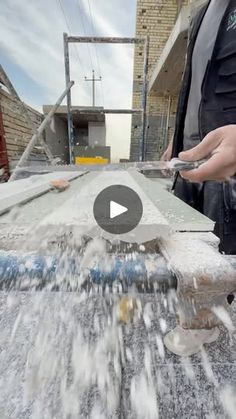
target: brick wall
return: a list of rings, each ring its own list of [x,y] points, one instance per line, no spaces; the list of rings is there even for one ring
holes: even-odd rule
[[[43,115],[35,110],[27,106],[28,110],[31,120],[30,124],[27,123],[27,120],[21,107],[13,97],[8,93],[0,88],[0,100],[2,115],[3,124],[4,128],[7,151],[8,159],[11,166],[14,161],[18,160],[27,145],[33,134],[41,123]],[[35,148],[34,153],[40,154],[39,150]]]
[[[150,77],[168,39],[182,5],[188,4],[188,0],[137,0],[136,25],[136,36],[144,36],[149,35],[150,39],[149,66],[148,76]],[[157,160],[163,152],[163,149],[168,142],[173,133],[174,128],[177,98],[175,97],[169,97],[152,93],[148,98],[148,102],[147,106],[148,114],[146,144],[146,151],[145,160]],[[143,50],[142,46],[137,45],[135,49],[134,62],[133,101],[133,108],[140,108],[143,74]],[[135,114],[132,118],[130,160],[138,160],[139,154],[141,131],[141,117]],[[169,123],[167,123],[167,117],[170,100],[171,100],[170,114]]]

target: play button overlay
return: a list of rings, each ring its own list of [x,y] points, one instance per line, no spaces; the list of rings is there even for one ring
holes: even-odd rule
[[[134,229],[139,223],[142,217],[143,212],[143,208],[141,200],[136,192],[127,186],[119,185],[113,185],[106,188],[96,197],[93,208],[94,216],[97,223],[103,230],[109,233],[119,235],[128,233]]]
[[[116,218],[116,217],[125,213],[128,211],[128,208],[125,207],[117,203],[118,202],[111,201],[110,204],[110,217],[111,219]]]

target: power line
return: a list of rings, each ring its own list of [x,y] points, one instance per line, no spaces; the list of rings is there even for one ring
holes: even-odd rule
[[[66,26],[69,33],[71,36],[71,31],[69,19],[68,19],[63,6],[62,0],[58,0],[58,3],[65,21]],[[83,10],[81,5],[80,0],[77,0],[77,4],[81,21],[84,33],[86,36],[86,30],[84,21],[83,16]],[[90,0],[88,0],[89,11],[90,17],[90,24],[92,31],[92,35],[95,36],[94,22]],[[74,46],[78,60],[82,68],[83,73],[86,74],[85,69],[82,61],[79,55],[78,49],[78,45],[74,43]],[[101,77],[101,68],[96,43],[92,45],[94,45],[96,58],[98,69],[98,71]],[[91,69],[93,69],[94,68],[92,56],[88,43],[87,46],[90,61],[91,65]],[[103,82],[102,80],[101,87],[102,101],[104,106],[104,97],[103,86]]]
[[[83,14],[81,9],[80,0],[77,0],[77,4],[79,12],[79,14],[82,25],[84,33],[85,37],[86,35],[85,25],[84,23]],[[89,55],[91,65],[91,69],[93,69],[94,66],[93,65],[92,57],[89,45],[87,44],[88,55]]]
[[[68,18],[67,17],[61,0],[58,0],[58,3],[60,7],[61,11],[65,21],[69,35],[71,35],[71,30]],[[82,71],[85,75],[85,71],[82,60],[80,58],[79,53],[77,48],[78,46],[74,44],[74,49],[75,49],[78,60],[82,68]]]
[[[58,0],[59,5],[61,9],[64,19],[66,23],[67,29],[70,34],[71,30],[70,32],[70,26],[68,21],[63,7],[62,4],[61,0]]]
[[[92,35],[95,36],[95,32],[93,16],[91,8],[90,0],[88,0],[89,10],[91,22]],[[97,46],[95,42],[94,47],[95,45],[95,51],[98,67],[99,73],[100,71],[100,77],[101,75],[101,70],[100,66],[99,59],[97,51]]]
[[[77,4],[79,12],[80,18],[82,24],[83,30],[85,36],[88,35],[89,37],[89,31],[90,30],[86,31],[85,23],[85,20],[83,16],[85,15],[82,4],[81,4],[81,0],[77,0]],[[95,68],[94,67],[91,51],[92,47],[92,45],[88,44],[87,43],[87,47],[91,65],[91,69]],[[95,49],[95,53],[97,62],[98,72],[100,74],[100,78],[101,76],[101,69],[98,56],[96,46],[96,42],[93,46]],[[92,31],[92,35],[95,36],[92,14],[90,5],[89,3],[90,11],[89,9],[90,14],[90,18],[91,20],[90,24]],[[103,106],[104,106],[104,99],[103,86],[103,82],[102,77],[101,80],[102,82],[100,86],[101,88],[101,94]],[[89,23],[88,19],[86,19],[88,23]]]
[[[95,33],[94,20],[91,5],[90,0],[86,0],[88,1],[89,11],[91,23],[92,33],[94,37],[95,35]],[[101,69],[100,62],[98,54],[97,47],[96,43],[94,44],[96,57],[99,73],[100,73],[100,78],[102,75]],[[102,98],[103,104],[104,106],[104,98],[103,83],[103,79],[100,80],[102,80],[101,85]]]
[[[89,79],[86,77],[85,76],[85,81],[88,82],[92,82],[92,106],[95,107],[95,83],[99,81],[102,81],[101,75],[99,78],[95,78],[95,72],[96,71],[92,70],[92,77],[93,78]]]

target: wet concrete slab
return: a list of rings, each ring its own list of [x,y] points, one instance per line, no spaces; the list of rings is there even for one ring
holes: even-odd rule
[[[183,359],[169,353],[163,348],[162,336],[175,325],[175,316],[172,307],[173,299],[158,295],[139,295],[142,310],[140,315],[131,325],[121,325],[117,322],[116,311],[120,295],[91,295],[75,293],[17,292],[8,293],[0,292],[0,419],[55,418],[59,419],[90,418],[148,418],[228,418],[224,405],[229,410],[233,405],[232,394],[236,395],[236,338],[234,334],[230,336],[222,325],[220,339],[214,344],[205,346],[205,350],[191,358]],[[231,314],[234,325],[236,320],[236,304],[233,302]]]

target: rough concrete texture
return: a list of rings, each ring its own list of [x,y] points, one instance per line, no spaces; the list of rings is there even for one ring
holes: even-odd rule
[[[45,138],[48,145],[54,157],[59,157],[63,163],[69,163],[69,155],[68,134],[67,121],[62,119],[58,115],[54,115],[50,123],[45,130]]]
[[[162,335],[176,324],[173,310],[174,298],[157,295],[144,295],[140,297],[142,313],[133,323],[127,326],[119,325],[116,320],[116,306],[119,295],[84,295],[69,293],[0,293],[0,417],[4,419],[55,418],[59,419],[90,418],[125,418],[130,419],[145,418],[149,419],[196,418],[224,418],[233,417],[236,389],[236,366],[235,335],[229,335],[222,326],[220,339],[215,344],[207,345],[201,353],[188,359],[181,359],[165,351],[162,341]],[[232,311],[232,321],[236,320],[235,304]],[[224,402],[228,411],[232,415],[227,417]]]
[[[171,59],[167,56],[163,62],[163,53],[168,43],[172,45],[173,37],[172,31],[176,24],[176,32],[180,31],[180,21],[178,24],[178,17],[185,15],[184,21],[188,20],[188,15],[196,12],[206,0],[194,0],[190,1],[184,0],[175,1],[171,0],[137,0],[136,25],[136,36],[144,37],[148,35],[150,40],[148,78],[150,91],[148,95],[147,106],[148,119],[147,120],[146,151],[145,160],[151,160],[158,159],[166,147],[173,134],[177,106],[178,94],[181,85],[182,73],[184,65],[184,56],[186,52],[187,42],[186,28],[180,35],[178,42],[174,42],[170,52]],[[143,81],[143,63],[144,57],[143,46],[135,46],[134,63],[133,90],[133,108],[140,108]],[[139,159],[140,151],[139,145],[141,136],[140,128],[142,123],[141,117],[137,115],[132,115],[132,124],[130,154],[130,159],[134,161]],[[162,73],[159,84],[156,86],[152,84],[156,76],[156,69],[162,63]],[[183,10],[183,7],[189,4],[190,2],[192,8]]]
[[[150,39],[149,61],[148,74],[149,82],[156,66],[177,19],[181,6],[187,4],[187,0],[179,2],[171,0],[139,0],[137,1],[136,24],[136,36],[144,37],[148,35]],[[177,98],[175,92],[167,91],[163,94],[158,91],[153,91],[148,95],[147,112],[150,119],[147,123],[149,127],[149,134],[146,141],[147,149],[147,153],[146,160],[158,159],[173,133],[173,121],[169,122],[167,117],[168,113],[170,117],[174,121],[176,112]],[[144,56],[143,47],[139,45],[135,47],[134,62],[133,93],[133,108],[140,108],[143,77],[143,64]],[[138,160],[139,154],[138,146],[140,139],[140,134],[139,129],[135,128],[141,126],[141,117],[137,116],[132,116],[132,123],[130,157],[131,160]],[[153,117],[160,118],[157,123]],[[171,105],[169,109],[170,101],[171,97]]]

